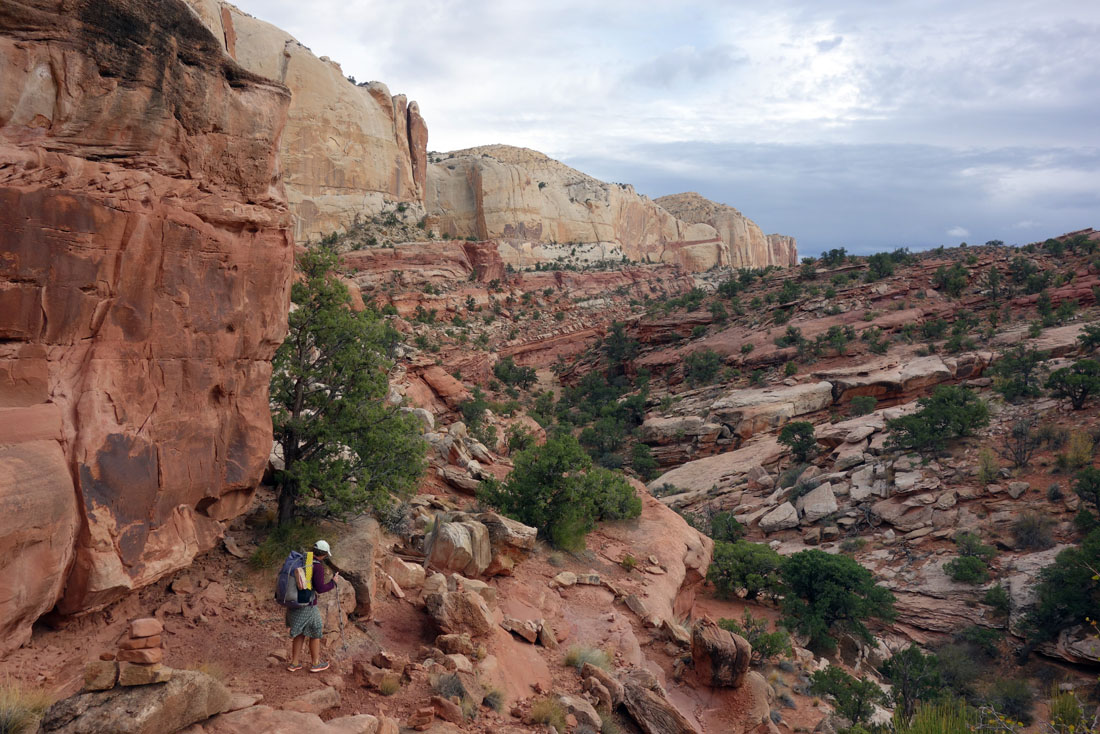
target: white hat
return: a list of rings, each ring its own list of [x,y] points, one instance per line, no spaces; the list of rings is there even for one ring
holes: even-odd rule
[[[322,552],[331,557],[332,553],[328,542],[324,540],[318,540],[314,545],[313,549],[316,551]]]

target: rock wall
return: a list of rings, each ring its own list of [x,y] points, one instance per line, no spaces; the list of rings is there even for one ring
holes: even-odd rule
[[[797,243],[795,237],[775,233],[766,235],[767,242],[769,246],[771,256],[775,262],[775,264],[784,265],[792,267],[798,264]]]
[[[0,654],[27,640],[33,620],[56,604],[65,613],[89,611],[185,565],[216,541],[225,520],[243,509],[260,477],[272,445],[268,393],[271,357],[285,333],[292,260],[290,219],[278,179],[277,146],[290,98],[286,88],[240,68],[182,0],[19,0],[0,7],[0,501],[0,576],[16,580],[0,598]]]
[[[187,0],[222,43],[227,52],[249,71],[285,84],[292,94],[286,125],[279,147],[283,179],[290,208],[295,217],[294,239],[301,243],[342,229],[357,216],[378,213],[387,203],[406,202],[420,210],[426,183],[428,130],[416,102],[408,102],[404,95],[392,95],[380,81],[357,85],[348,80],[338,64],[327,57],[317,58],[310,50],[281,29],[250,16],[227,3],[216,0]]]
[[[502,255],[509,264],[524,266],[532,248],[522,243],[602,243],[612,246],[606,251],[614,260],[625,256],[634,261],[679,264],[695,272],[730,263],[729,253],[714,227],[707,224],[691,224],[681,221],[653,201],[636,193],[630,185],[604,183],[535,151],[496,144],[449,153],[429,164],[426,200],[430,227],[449,236],[500,240]]]
[[[687,192],[657,198],[655,202],[678,218],[686,222],[709,225],[715,229],[728,249],[728,263],[734,267],[764,267],[770,265],[789,267],[797,264],[797,250],[794,238],[781,235],[765,235],[757,224],[733,207],[711,201],[694,192]]]

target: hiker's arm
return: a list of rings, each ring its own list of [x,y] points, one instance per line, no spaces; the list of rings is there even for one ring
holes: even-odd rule
[[[316,561],[314,565],[314,588],[316,592],[321,593],[327,592],[333,589],[336,585],[335,576],[331,579],[326,580],[324,564],[320,561]]]

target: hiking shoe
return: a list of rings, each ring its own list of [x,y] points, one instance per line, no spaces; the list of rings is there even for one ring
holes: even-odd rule
[[[287,670],[291,672],[295,672],[300,670],[304,667],[302,664],[297,664],[293,663],[287,666]]]
[[[327,670],[330,666],[330,662],[324,661],[310,667],[310,673],[316,673],[321,672]]]

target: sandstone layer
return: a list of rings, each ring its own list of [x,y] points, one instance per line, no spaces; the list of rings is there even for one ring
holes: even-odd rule
[[[425,187],[428,131],[416,102],[409,102],[404,95],[392,95],[382,82],[356,84],[349,80],[336,62],[326,57],[319,58],[285,31],[244,13],[228,3],[217,0],[188,0],[217,38],[224,40],[224,49],[245,69],[288,86],[292,96],[278,153],[287,197],[294,219],[294,239],[300,243],[342,230],[358,216],[375,214],[397,201],[412,204],[412,216],[419,217]]]
[[[711,201],[694,192],[686,192],[656,198],[656,203],[684,222],[709,225],[715,229],[726,246],[727,264],[736,267],[763,267],[769,265],[788,267],[797,265],[797,250],[794,238],[782,235],[765,235],[757,224],[733,207]]]
[[[741,265],[761,267],[772,262],[765,256],[769,248],[758,226],[745,219],[759,239],[752,250],[732,255],[729,243],[711,223],[683,221],[654,201],[636,193],[631,185],[604,183],[533,150],[495,144],[441,155],[429,166],[426,200],[430,226],[449,236],[500,240],[502,254],[510,265],[519,266],[575,255],[576,246],[585,243],[602,243],[601,256],[608,259],[674,263],[696,272],[718,265]]]
[[[238,66],[182,0],[149,4],[135,0],[27,1],[6,4],[0,15],[0,196],[0,423],[9,428],[0,441],[0,556],[0,574],[20,580],[18,593],[0,598],[0,653],[25,642],[31,621],[57,603],[64,613],[93,609],[185,565],[220,536],[220,521],[241,511],[260,477],[272,444],[268,390],[272,354],[284,335],[292,255],[288,213],[278,179],[276,148],[290,98],[285,88]]]

